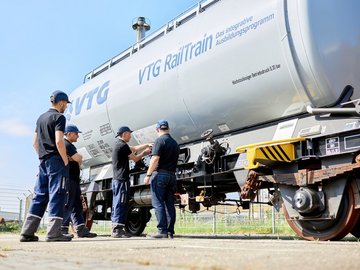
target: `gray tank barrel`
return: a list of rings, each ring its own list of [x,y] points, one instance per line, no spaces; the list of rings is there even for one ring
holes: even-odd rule
[[[77,148],[84,154],[84,168],[110,163],[116,128],[125,124],[130,126],[134,131],[130,144],[137,145],[156,140],[155,121],[165,118],[171,123],[171,135],[182,145],[200,141],[201,130],[213,129],[214,137],[225,135],[232,141],[232,135],[245,128],[305,113],[307,104],[311,104],[313,113],[339,113],[360,115],[352,103],[343,107],[348,109],[327,109],[316,109],[335,104],[346,84],[360,90],[360,61],[356,61],[360,47],[359,43],[350,43],[360,35],[360,22],[357,18],[360,1],[353,0],[347,5],[331,0],[325,17],[323,9],[324,1],[271,1],[259,12],[258,1],[250,1],[244,9],[242,1],[235,0],[209,1],[215,3],[197,14],[198,6],[180,15],[150,35],[142,38],[150,27],[146,17],[134,18],[132,26],[139,34],[140,41],[92,71],[87,81],[68,96],[72,102],[65,114],[69,122],[78,126],[83,132],[77,143]],[[339,32],[326,31],[334,22],[333,13],[339,16],[336,21]],[[360,93],[355,91],[352,99],[360,98]],[[195,160],[199,153],[191,155],[190,160]],[[348,20],[354,22],[349,28]],[[330,53],[328,48],[335,48]]]

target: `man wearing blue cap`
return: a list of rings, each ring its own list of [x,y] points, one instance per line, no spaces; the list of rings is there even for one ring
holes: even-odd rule
[[[62,235],[61,230],[65,200],[66,188],[65,188],[68,175],[68,160],[64,140],[64,133],[66,120],[63,114],[69,102],[68,95],[61,91],[56,91],[50,96],[51,108],[40,116],[37,121],[33,142],[34,148],[40,160],[38,177],[34,189],[35,195],[31,203],[28,214],[22,228],[20,242],[27,242],[38,241],[38,237],[35,234],[48,205],[48,212],[49,220],[47,230],[46,241],[71,241],[70,237]]]
[[[112,154],[113,175],[112,186],[112,190],[113,196],[111,217],[112,223],[112,231],[111,236],[114,238],[126,238],[132,236],[125,232],[124,228],[126,221],[129,199],[130,186],[129,167],[129,158],[135,162],[139,161],[141,158],[150,153],[151,144],[146,144],[135,146],[129,146],[128,143],[130,140],[132,131],[128,126],[119,127],[116,137],[118,139],[115,144]],[[138,154],[134,154],[140,152],[141,150],[142,152]]]
[[[73,225],[74,225],[76,233],[79,238],[87,237],[88,238],[92,238],[98,235],[94,233],[91,233],[85,225],[85,221],[84,221],[82,204],[81,200],[80,177],[80,166],[82,163],[82,156],[78,153],[76,148],[74,144],[78,140],[80,131],[77,126],[72,124],[68,124],[65,128],[65,144],[68,157],[69,161],[69,179],[67,187],[68,192],[67,201],[65,205],[64,215],[61,230],[63,234],[73,237],[73,235],[69,234],[69,230],[70,216]]]
[[[159,120],[156,125],[156,129],[158,136],[154,143],[152,151],[152,155],[146,177],[145,176],[144,183],[147,184],[151,183],[152,204],[155,210],[155,214],[158,222],[157,229],[158,227],[158,233],[154,235],[150,235],[151,238],[173,238],[174,232],[174,227],[176,219],[176,215],[174,203],[174,194],[176,191],[176,175],[175,175],[179,153],[179,147],[176,141],[171,136],[169,132],[169,123],[165,120]]]

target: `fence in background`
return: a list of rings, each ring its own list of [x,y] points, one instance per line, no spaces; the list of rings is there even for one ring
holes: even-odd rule
[[[198,213],[192,213],[188,211],[180,209],[177,209],[177,218],[175,228],[175,232],[178,234],[249,234],[269,234],[278,235],[282,234],[291,235],[295,235],[288,225],[282,213],[275,210],[270,206],[251,205],[250,209],[239,212],[236,206],[230,206],[218,206],[200,210]],[[92,231],[96,232],[103,235],[109,235],[111,231],[111,221],[94,221]],[[154,210],[151,210],[152,216],[145,229],[144,234],[157,232],[157,223]]]
[[[16,187],[4,186],[0,186],[0,216],[4,217],[6,221],[7,220],[11,220],[16,221],[20,223],[24,220],[25,214],[29,208],[30,202],[33,196],[32,191]]]
[[[292,234],[292,230],[289,227],[282,213],[274,210],[274,208],[268,205],[256,204],[250,204],[250,209],[243,210],[235,205],[220,205],[209,208],[203,208],[197,213],[192,213],[184,209],[177,209],[176,233],[181,234],[255,234],[259,233],[274,234]],[[30,204],[33,195],[31,191],[19,188],[0,186],[0,216],[2,216],[7,220],[15,220],[22,224]],[[110,234],[111,230],[111,221],[94,221],[92,230],[101,234]],[[145,229],[144,233],[155,233],[157,221],[153,210],[151,210],[152,216]],[[46,227],[47,221],[47,214],[41,222],[41,227]]]

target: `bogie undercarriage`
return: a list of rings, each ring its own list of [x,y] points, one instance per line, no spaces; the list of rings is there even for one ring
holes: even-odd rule
[[[242,146],[237,148],[235,153],[229,154],[229,145],[225,143],[220,143],[212,137],[212,130],[207,130],[202,137],[209,143],[201,149],[200,154],[196,160],[189,161],[190,150],[185,147],[181,151],[177,172],[177,193],[174,194],[176,203],[180,208],[188,207],[189,211],[194,212],[200,211],[200,206],[209,207],[231,201],[244,209],[248,209],[250,202],[265,203],[272,205],[278,210],[282,209],[287,222],[297,235],[308,240],[337,240],[352,232],[355,237],[360,237],[360,164],[358,158],[360,151],[360,139],[357,128],[328,136],[322,136],[307,138],[303,137],[271,141]],[[133,167],[131,171],[131,197],[126,230],[134,235],[140,235],[146,227],[146,223],[150,220],[151,198],[150,187],[142,183],[147,169],[143,161]],[[82,187],[87,207],[87,221],[90,226],[93,220],[111,220],[112,195],[111,190],[111,178],[83,183]],[[257,196],[259,190],[268,190],[268,201],[260,202]],[[239,200],[228,199],[226,195],[235,192],[240,193]]]

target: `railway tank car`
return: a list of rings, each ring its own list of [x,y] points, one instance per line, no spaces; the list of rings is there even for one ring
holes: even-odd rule
[[[110,219],[111,203],[111,153],[117,128],[127,124],[134,130],[131,144],[139,144],[156,140],[155,124],[158,119],[167,118],[171,127],[171,133],[181,146],[177,174],[179,197],[179,204],[188,206],[195,213],[201,204],[210,206],[225,202],[227,192],[241,192],[238,203],[245,208],[254,200],[259,189],[268,189],[272,205],[282,208],[289,224],[298,235],[306,239],[333,240],[343,238],[348,232],[360,237],[360,200],[357,156],[360,148],[359,121],[360,75],[360,21],[357,14],[360,3],[354,0],[341,1],[281,0],[260,1],[230,0],[207,0],[188,10],[86,75],[83,84],[69,95],[72,103],[66,112],[68,121],[77,125],[83,132],[78,141],[77,148],[84,158],[82,190],[87,201],[87,220]],[[149,189],[143,182],[148,159],[145,158],[141,164],[131,164],[132,197],[127,230],[138,235],[143,231],[150,216],[151,200]]]

